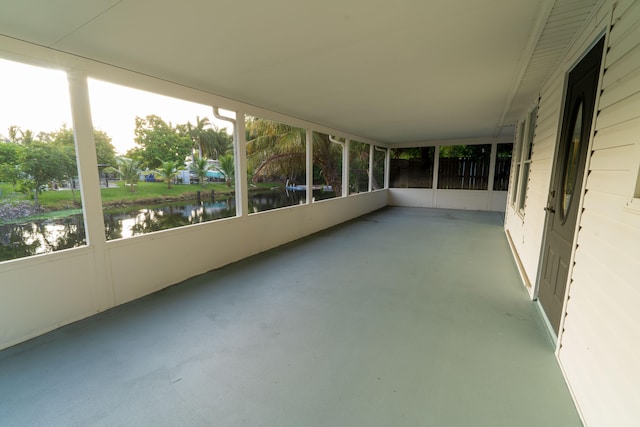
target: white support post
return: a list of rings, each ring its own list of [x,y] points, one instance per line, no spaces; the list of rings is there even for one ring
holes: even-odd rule
[[[390,168],[391,154],[391,150],[392,149],[388,148],[386,149],[385,160],[384,182],[384,189],[388,189],[390,185]]]
[[[492,192],[495,179],[495,168],[497,160],[497,143],[493,142],[491,146],[490,163],[490,169],[488,179],[488,190]]]
[[[97,158],[94,139],[87,79],[87,75],[79,71],[70,71],[68,75],[69,89],[80,189],[82,199],[87,243],[94,248],[95,260],[93,264],[96,271],[95,296],[97,310],[103,310],[115,305],[115,298],[111,284],[108,255],[106,251],[106,240],[99,179]]]
[[[438,178],[439,164],[439,158],[440,146],[436,145],[434,148],[434,166],[432,184],[432,190],[433,195],[432,206],[437,207]]]
[[[343,158],[342,179],[342,196],[345,197],[349,195],[349,177],[350,163],[349,165],[350,159],[350,140],[346,138],[344,146]]]
[[[370,193],[373,189],[373,183],[374,163],[374,145],[370,143],[369,164],[369,181],[368,190]]]
[[[306,131],[306,203],[310,205],[313,201],[313,131],[307,128]]]
[[[236,122],[234,140],[236,143],[234,147],[235,169],[236,181],[235,185],[236,197],[236,208],[237,216],[248,216],[249,212],[248,203],[248,189],[249,187],[247,169],[246,144],[245,125],[245,115],[243,111],[238,110],[236,113]]]

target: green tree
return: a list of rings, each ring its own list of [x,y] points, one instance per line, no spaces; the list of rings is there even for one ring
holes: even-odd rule
[[[178,175],[182,162],[173,161],[169,160],[170,161],[161,161],[160,167],[156,170],[158,174],[167,185],[169,190],[173,181]]]
[[[11,125],[8,129],[9,137],[10,142],[18,144],[18,134],[20,131],[19,127],[15,125]]]
[[[20,132],[21,136],[18,139],[18,140],[20,144],[25,146],[29,145],[33,142],[35,141],[35,136],[33,135],[33,131],[32,131],[28,129],[23,131],[21,129]]]
[[[17,183],[20,177],[20,170],[18,166],[18,160],[22,147],[15,143],[9,142],[0,142],[0,182],[8,182],[12,184],[14,191],[15,191]]]
[[[468,158],[472,157],[479,158],[489,158],[491,150],[489,146],[488,150],[486,145],[451,145],[449,146],[441,146],[440,149],[439,156],[442,158]]]
[[[279,122],[258,118],[248,117],[246,121],[246,127],[248,135],[247,142],[247,155],[248,169],[253,171],[252,181],[256,182],[260,177],[270,178],[279,176],[294,180],[306,172],[306,130],[297,128]]]
[[[75,144],[73,129],[67,128],[64,124],[60,129],[45,135],[44,138],[48,140],[52,143],[62,148],[69,155],[70,163],[69,178],[77,176],[77,168]],[[93,134],[96,149],[97,163],[101,165],[116,166],[115,148],[111,143],[111,138],[103,131],[94,128]]]
[[[177,129],[180,135],[189,137],[193,143],[193,149],[196,149],[198,153],[198,157],[202,158],[205,150],[205,146],[207,146],[211,135],[208,131],[207,127],[211,125],[210,120],[206,117],[201,118],[197,115],[195,125],[188,121],[186,125],[178,125]]]
[[[112,143],[112,139],[107,133],[101,130],[95,129],[93,133],[96,149],[97,161],[99,165],[106,165],[113,166],[117,165],[115,150],[115,148]]]
[[[26,187],[32,189],[34,193],[34,205],[39,206],[38,197],[43,187],[48,181],[63,179],[68,159],[66,154],[57,146],[50,144],[46,144],[39,141],[32,141],[27,149],[21,150],[19,158],[19,165],[22,172],[28,177],[25,181]]]
[[[246,120],[248,169],[253,171],[251,180],[255,181],[261,176],[283,176],[291,179],[303,175],[306,170],[306,130],[268,120],[250,117]],[[342,192],[342,146],[329,140],[327,135],[314,133],[313,140],[313,163],[319,168],[318,175],[324,179],[326,185],[331,187],[339,198]]]
[[[195,173],[199,180],[200,185],[204,187],[204,181],[206,177],[207,172],[210,168],[210,165],[207,159],[195,155],[193,161],[191,165],[191,171]]]
[[[166,122],[156,115],[150,115],[145,118],[136,117],[135,122],[135,142],[140,146],[130,151],[126,154],[139,160],[148,168],[153,169],[160,167],[163,161],[169,161],[182,164],[187,157],[191,154],[192,146],[192,139],[177,128]]]
[[[228,187],[231,187],[234,179],[235,171],[234,158],[232,154],[225,154],[218,159],[220,169],[225,176],[225,180]]]
[[[230,153],[233,149],[233,137],[227,133],[226,129],[219,129],[215,126],[207,131],[211,134],[208,139],[208,145],[206,153],[209,157],[209,158],[220,159],[220,157]]]
[[[369,145],[367,144],[355,141],[351,141],[350,146],[350,153],[349,157],[350,161],[349,170],[349,187],[351,192],[360,192],[368,190],[369,176]]]
[[[41,139],[47,141],[51,145],[57,147],[60,152],[64,154],[64,161],[59,165],[60,179],[68,181],[72,192],[72,197],[75,204],[76,200],[74,179],[77,175],[77,160],[74,139],[73,130],[63,125],[59,130],[46,134],[40,135]]]
[[[319,168],[318,175],[324,180],[324,184],[331,187],[338,198],[342,195],[342,153],[343,149],[341,145],[330,141],[328,135],[314,132],[313,135],[313,163]]]
[[[136,160],[123,157],[116,157],[117,168],[109,167],[104,170],[110,173],[114,172],[118,174],[121,180],[122,180],[129,185],[129,191],[134,192],[136,188],[141,172],[141,168],[139,162]]]
[[[36,140],[36,138],[32,130],[26,129],[28,130],[23,130],[18,126],[12,125],[8,128],[9,140],[10,142],[18,144],[25,146],[31,143]]]

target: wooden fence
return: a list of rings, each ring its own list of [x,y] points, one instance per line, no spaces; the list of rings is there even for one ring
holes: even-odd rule
[[[438,189],[445,189],[487,190],[490,167],[490,158],[444,158],[440,157],[439,161],[438,178]],[[421,159],[391,159],[390,170],[390,188],[433,188],[433,165],[425,164]],[[496,159],[493,191],[508,191],[511,163],[511,157],[505,157]]]
[[[438,183],[438,189],[444,189],[487,190],[488,185],[490,158],[439,158]]]
[[[496,163],[494,180],[493,191],[508,191],[509,187],[510,172],[511,168],[512,158],[510,157],[505,157],[496,159]]]

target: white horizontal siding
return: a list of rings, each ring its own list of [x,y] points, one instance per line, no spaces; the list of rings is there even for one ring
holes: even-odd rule
[[[622,146],[594,151],[592,155],[590,169],[593,171],[630,171],[637,161],[634,157],[635,151],[635,147],[632,145],[622,145]]]
[[[615,25],[611,32],[609,50],[605,64],[608,65],[615,63],[623,57],[627,55],[638,46],[638,40],[640,40],[640,24],[626,20],[623,18]],[[638,7],[634,7],[629,10],[638,14]]]
[[[615,6],[613,10],[613,23],[617,23],[623,15],[628,16],[634,16],[636,12],[630,11],[630,8],[636,4],[638,0],[617,0]],[[629,20],[633,23],[633,18]]]
[[[543,117],[539,117],[538,121],[539,123],[536,132],[536,137],[534,147],[533,157],[542,158],[550,158],[553,154],[553,150],[551,151],[551,155],[547,155],[540,157],[539,153],[543,150],[549,148],[553,149],[555,142],[558,128],[558,124],[557,120],[547,119]],[[541,105],[541,109],[545,108],[545,105]],[[559,114],[557,109],[554,114]]]
[[[602,95],[600,101],[600,108],[604,109],[636,94],[640,92],[640,73],[630,72],[616,80],[608,80],[607,90]]]
[[[580,250],[601,260],[605,267],[608,277],[618,277],[622,279],[615,282],[611,281],[605,284],[610,291],[627,286],[638,286],[639,273],[637,269],[637,257],[640,252],[640,230],[636,229],[618,221],[612,221],[605,217],[585,210],[581,224],[582,229],[578,238],[578,243]],[[576,274],[583,268],[590,273],[596,273],[587,264],[578,268],[576,259]]]
[[[551,167],[558,127],[561,97],[558,93],[562,89],[563,82],[556,82],[541,93],[532,149],[532,155],[524,207],[524,218],[517,213],[513,207],[509,207],[505,225],[510,234],[525,274],[532,284],[536,283],[539,253],[542,237],[541,230],[544,224],[544,207],[546,203],[549,183],[551,175]]]
[[[536,144],[535,151],[532,156],[533,161],[535,169],[543,169],[548,171],[551,167],[551,161],[553,157],[554,153],[554,142],[557,138],[557,134],[555,132],[553,135],[548,137],[544,139],[540,139],[538,144]]]
[[[634,58],[637,53],[633,51],[640,49],[640,46],[636,46],[629,54],[622,57],[617,62],[610,62],[606,64],[606,69],[603,78],[603,87],[610,87],[612,83],[622,78],[640,67],[640,66]]]
[[[604,106],[597,118],[597,128],[599,129],[611,126],[635,119],[640,117],[640,92],[638,92],[633,95],[611,105]],[[630,90],[636,90],[638,89],[632,86],[626,86]]]
[[[598,190],[592,187],[588,191],[585,196],[583,207],[586,211],[592,212],[615,221],[623,222],[633,228],[640,229],[640,215],[631,215],[626,211],[619,207],[624,206],[628,199],[625,195],[617,194],[609,190],[616,187],[615,185],[609,186],[602,185],[606,190]]]
[[[630,402],[636,401],[638,396],[637,385],[633,383],[633,376],[628,374],[626,367],[616,365],[608,366],[601,365],[600,361],[608,356],[610,352],[621,350],[612,346],[608,339],[600,335],[608,336],[601,325],[606,320],[606,316],[599,316],[596,311],[589,314],[585,310],[568,315],[565,322],[569,327],[582,330],[583,334],[574,334],[563,338],[562,358],[565,375],[570,379],[569,384],[580,409],[586,426],[591,427],[626,427],[636,426],[637,419],[633,409],[628,406]],[[584,373],[584,366],[590,366],[588,374]],[[618,399],[614,397],[623,393],[624,399]],[[581,363],[568,363],[569,360],[574,361],[579,359]],[[629,353],[622,352],[626,357]]]
[[[590,171],[589,176],[588,190],[593,192],[593,190],[628,198],[628,191],[629,183],[632,178],[631,174],[627,171]]]
[[[593,150],[599,150],[627,145],[634,145],[637,140],[640,139],[640,118],[619,124],[605,129],[599,129],[594,138]]]
[[[597,108],[597,114],[577,240],[565,318],[558,345],[558,357],[569,386],[587,426],[635,426],[640,418],[640,314],[636,304],[640,297],[640,216],[625,209],[633,195],[640,165],[640,3],[636,0],[604,1],[578,35],[557,68],[542,86],[524,217],[520,217],[511,207],[507,211],[505,225],[525,271],[535,285],[545,218],[543,210],[547,197],[563,107],[564,88],[567,74],[602,34],[609,22],[614,23],[607,38],[604,62],[605,66]]]
[[[640,1],[619,1],[613,15],[613,27],[609,35],[601,93],[587,180],[566,312],[558,355],[568,382],[587,426],[635,426],[640,416],[640,312],[636,306],[640,296],[640,273],[638,259],[640,252],[640,215],[629,212],[625,207],[632,197],[640,161],[640,88]]]
[[[526,276],[533,285],[536,281],[539,255],[542,238],[542,228],[544,224],[544,213],[551,174],[551,167],[557,136],[562,97],[563,80],[552,81],[540,94],[538,113],[532,149],[532,155],[524,209],[524,217],[520,216],[513,207],[509,206],[505,220],[505,228],[508,230]],[[513,187],[510,191],[516,191]]]

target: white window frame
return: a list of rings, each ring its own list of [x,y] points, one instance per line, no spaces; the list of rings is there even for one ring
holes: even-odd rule
[[[634,190],[633,198],[626,204],[625,209],[628,212],[640,215],[640,164],[638,167],[638,171],[636,180],[636,184]],[[638,155],[640,155],[640,144],[636,144],[636,150],[635,150]]]
[[[513,159],[514,161],[512,177],[513,177],[510,198],[510,204],[515,211],[516,203],[519,185],[520,174],[521,166],[521,154],[522,150],[525,131],[526,120],[517,123],[517,131],[515,144],[514,148]]]
[[[512,191],[511,204],[515,211],[523,218],[525,217],[526,199],[532,159],[533,145],[535,137],[535,130],[537,125],[537,121],[539,105],[538,101],[529,111],[524,121],[519,123],[517,140],[518,144],[515,166],[516,178]]]

